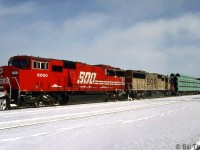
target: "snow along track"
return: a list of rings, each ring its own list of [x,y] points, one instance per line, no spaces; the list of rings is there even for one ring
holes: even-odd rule
[[[34,108],[13,110],[2,112],[0,114],[0,149],[15,150],[24,150],[28,149],[32,150],[39,149],[37,150],[49,149],[53,150],[60,149],[66,149],[73,150],[86,149],[90,150],[97,149],[146,149],[176,149],[178,148],[183,149],[187,146],[191,147],[192,150],[196,150],[199,145],[200,133],[199,122],[200,115],[199,111],[200,103],[200,96],[198,95],[192,96],[176,97],[130,101],[116,102],[98,103],[75,105],[51,107]]]
[[[166,102],[162,101],[163,102],[156,102],[148,104],[133,106],[126,107],[112,108],[104,109],[104,110],[80,112],[80,113],[67,114],[55,115],[51,116],[39,117],[28,119],[22,119],[4,122],[1,122],[0,125],[0,131],[5,130],[17,128],[27,127],[32,126],[38,125],[45,124],[62,121],[74,120],[84,118],[110,114],[124,112],[133,110],[142,109],[160,106],[168,105],[178,103],[182,101],[170,101]],[[68,107],[61,107],[61,109],[65,109]],[[13,113],[9,113],[12,115],[13,115]],[[35,110],[36,112],[38,111],[36,110]],[[47,110],[42,110],[45,111]],[[33,111],[28,111],[31,112]],[[49,110],[51,110],[50,108]]]

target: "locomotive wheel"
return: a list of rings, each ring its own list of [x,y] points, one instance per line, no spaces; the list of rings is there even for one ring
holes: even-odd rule
[[[39,107],[42,107],[43,106],[43,102],[41,101],[39,101],[38,104]]]
[[[37,108],[38,108],[38,102],[34,102],[34,107]]]
[[[62,101],[61,99],[60,105],[67,105],[70,101],[70,97],[71,99],[70,95],[64,94],[62,96]]]
[[[34,104],[33,104],[35,108],[38,108],[39,106],[40,96],[36,96],[35,99]]]
[[[34,107],[37,108],[42,107],[43,106],[43,102],[41,101],[37,101],[34,103]]]
[[[109,102],[110,100],[110,93],[106,92],[105,93],[105,102]]]
[[[5,99],[0,99],[0,110],[2,111],[7,109],[7,100]]]
[[[109,102],[110,100],[110,95],[108,94],[106,94],[105,98],[105,102]]]
[[[17,108],[25,108],[26,102],[25,101],[25,97],[22,97],[18,99],[17,102]]]
[[[118,95],[118,100],[120,101],[124,101],[125,99],[125,98],[122,92],[119,92]]]
[[[54,101],[54,105],[60,105],[62,100],[62,97],[59,95],[57,95],[56,99]]]

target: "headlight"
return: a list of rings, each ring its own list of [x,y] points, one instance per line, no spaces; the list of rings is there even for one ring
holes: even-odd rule
[[[5,92],[0,92],[0,97],[2,97],[6,96],[7,93]]]
[[[3,68],[0,68],[0,74],[3,74]]]
[[[18,71],[12,71],[12,75],[17,75],[18,73]]]

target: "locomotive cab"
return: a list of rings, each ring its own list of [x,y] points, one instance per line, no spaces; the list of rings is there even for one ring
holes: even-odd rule
[[[22,57],[13,57],[9,60],[8,65],[9,66],[13,66],[20,69],[30,69],[30,59]]]

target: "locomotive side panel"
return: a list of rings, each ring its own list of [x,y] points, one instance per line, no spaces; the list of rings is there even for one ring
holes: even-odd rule
[[[153,73],[147,73],[146,80],[146,84],[147,90],[153,90],[151,91],[158,90],[158,75]]]
[[[158,89],[161,90],[165,90],[165,76],[161,75],[158,74]]]
[[[95,91],[97,90],[94,84],[95,81],[97,76],[97,72],[94,71],[94,67],[90,65],[81,63],[78,63],[77,66],[77,71],[76,76],[77,76],[75,80],[74,79],[74,84],[76,84],[78,88],[79,86],[80,91]]]
[[[126,70],[125,73],[126,91],[127,90],[131,91],[129,90],[135,91],[146,90],[146,72],[142,71]]]
[[[46,61],[43,59],[41,60],[40,61],[38,57],[37,60],[33,59],[31,64],[32,66],[31,70],[20,70],[20,76],[19,80],[21,91],[34,91],[32,92],[41,91],[47,91],[45,92],[52,91],[62,91],[66,86],[67,73],[63,69],[62,63],[59,61]]]
[[[97,76],[96,77],[94,81],[94,84],[93,85],[95,90],[98,91],[107,91],[107,87],[105,86],[105,82],[107,79],[105,75],[105,69],[102,67],[94,66],[93,71],[95,72],[93,73],[97,73],[93,76]]]
[[[133,90],[137,90],[139,91],[142,90],[140,91],[147,90],[146,81],[146,72],[140,71],[141,72],[135,71],[133,73],[132,83],[133,87]]]
[[[63,61],[59,60],[50,60],[49,67],[49,78],[47,78],[47,82],[45,82],[47,86],[48,84],[48,89],[51,89],[48,91],[56,91],[58,92],[63,91],[67,88],[68,80],[67,81],[68,77],[68,73],[66,69],[65,69],[63,65]]]
[[[118,72],[121,70],[112,68],[113,69],[109,69],[104,66],[96,66],[84,64],[78,64],[77,67],[77,77],[78,77],[76,82],[81,91],[93,91],[98,92],[98,91],[102,92],[109,91],[124,90],[125,81],[124,80],[124,76]],[[118,73],[120,74],[117,74]]]

